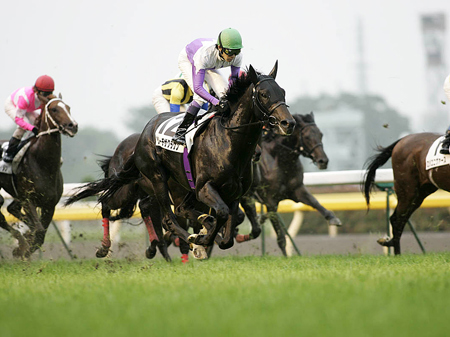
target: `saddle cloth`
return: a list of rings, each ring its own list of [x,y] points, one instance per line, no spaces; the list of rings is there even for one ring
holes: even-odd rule
[[[445,138],[446,137],[442,136],[437,139],[434,142],[431,146],[427,154],[426,159],[426,170],[429,170],[433,168],[450,164],[450,155],[446,155],[442,154],[439,152],[442,147],[442,142]]]
[[[185,113],[182,113],[167,120],[159,125],[155,133],[156,145],[168,150],[180,153],[184,152],[184,145],[175,144],[172,140],[176,130],[183,120]],[[210,118],[214,116],[213,112],[209,113],[205,113],[197,123],[197,125],[193,124],[189,127],[185,137],[186,141],[186,146],[189,153],[190,150],[194,142],[194,138],[199,126],[205,121]]]

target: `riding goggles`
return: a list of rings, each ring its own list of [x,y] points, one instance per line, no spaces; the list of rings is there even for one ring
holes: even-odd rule
[[[241,49],[232,49],[224,48],[222,49],[225,54],[229,56],[238,55],[241,51]]]

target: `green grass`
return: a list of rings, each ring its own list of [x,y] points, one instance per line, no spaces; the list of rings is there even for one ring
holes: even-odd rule
[[[192,261],[186,266],[177,261],[169,265],[163,261],[132,260],[111,260],[0,262],[0,333],[2,337],[17,336],[273,336],[448,336],[450,327],[449,311],[450,301],[450,253],[421,255],[406,255],[399,257],[369,256],[323,256],[283,258],[274,257],[214,258],[208,261]]]

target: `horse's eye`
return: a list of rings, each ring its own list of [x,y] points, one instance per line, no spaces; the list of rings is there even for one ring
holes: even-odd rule
[[[268,95],[262,92],[260,93],[262,98],[268,98]]]

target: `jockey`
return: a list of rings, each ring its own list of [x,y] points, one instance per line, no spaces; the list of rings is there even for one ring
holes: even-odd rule
[[[205,80],[210,86],[219,98],[223,95],[227,87],[226,81],[218,71],[220,68],[231,67],[231,75],[233,79],[238,77],[242,60],[242,54],[240,54],[242,47],[242,39],[238,31],[232,28],[228,28],[221,31],[217,40],[209,38],[204,38],[196,39],[185,47],[181,52],[178,59],[178,64],[184,79],[194,93],[193,101],[189,106],[185,115],[184,119],[173,137],[173,141],[178,144],[185,145],[185,135],[187,128],[191,125],[200,109],[204,103],[208,102],[217,107],[219,112],[222,113],[229,111],[229,103],[224,99],[218,99],[210,94],[202,85]]]
[[[175,78],[167,81],[157,88],[153,93],[152,102],[158,114],[165,112],[185,112],[186,110],[185,105],[192,102],[193,98],[193,93],[191,89],[187,84],[185,80],[181,78]],[[203,104],[202,109],[207,110],[208,108],[208,103]],[[205,83],[205,84],[207,88],[207,84]]]
[[[24,87],[16,90],[6,99],[5,106],[5,112],[18,125],[9,142],[9,145],[3,157],[3,161],[10,164],[18,151],[18,146],[22,138],[26,131],[30,131],[37,135],[38,131],[37,127],[33,125],[35,120],[40,113],[41,109],[41,103],[37,95],[47,96],[53,93],[54,89],[54,81],[50,76],[44,75],[38,78],[33,87]]]
[[[450,154],[449,148],[450,146],[450,127],[449,127],[446,132],[445,138],[442,144],[442,147],[440,151],[441,154]],[[445,79],[443,88],[448,101],[450,104],[450,75]]]

